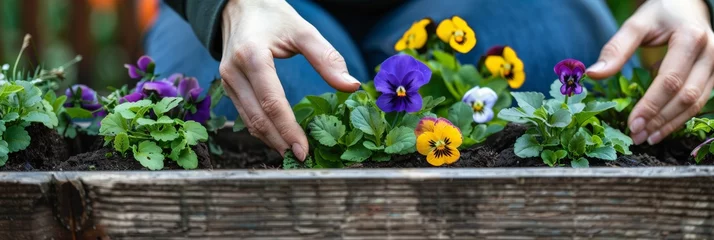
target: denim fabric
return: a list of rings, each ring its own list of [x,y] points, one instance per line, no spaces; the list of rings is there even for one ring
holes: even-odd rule
[[[617,26],[604,1],[592,0],[439,0],[421,0],[409,1],[386,13],[372,25],[360,27],[369,29],[364,36],[359,36],[363,41],[358,45],[352,40],[350,33],[329,13],[313,2],[304,0],[294,0],[289,2],[303,18],[315,26],[330,43],[345,57],[350,73],[361,81],[367,81],[372,76],[374,67],[389,56],[394,54],[393,45],[414,21],[428,16],[438,21],[456,14],[465,19],[476,32],[478,41],[476,46],[470,53],[458,56],[462,63],[476,63],[481,55],[489,48],[496,45],[510,45],[525,63],[526,81],[520,90],[548,92],[550,83],[557,77],[552,69],[557,62],[566,58],[577,58],[589,66],[597,60],[601,48],[616,31]],[[197,77],[205,90],[213,79],[218,77],[218,62],[213,59],[191,31],[191,27],[167,6],[162,4],[159,18],[146,37],[145,49],[157,62],[156,71],[165,75],[178,72]],[[299,55],[292,58],[275,60],[277,72],[290,103],[295,104],[306,95],[319,94],[333,90],[321,78],[304,57]],[[216,112],[231,119],[237,117],[231,100],[225,99],[216,107]],[[633,57],[624,68],[626,76],[637,61]]]

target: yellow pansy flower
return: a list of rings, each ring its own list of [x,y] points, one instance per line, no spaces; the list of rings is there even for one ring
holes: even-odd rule
[[[463,19],[457,16],[454,16],[450,19],[446,19],[441,22],[438,26],[436,30],[437,36],[443,41],[447,43],[455,50],[461,53],[468,53],[475,46],[477,41],[475,33],[468,25]]]
[[[462,144],[462,135],[459,129],[446,119],[442,118],[437,119],[434,122],[434,118],[426,118],[419,122],[419,125],[416,130],[422,133],[417,136],[416,148],[419,153],[427,157],[427,162],[434,166],[441,166],[445,164],[450,164],[456,162],[460,157],[460,153],[457,148]]]
[[[512,89],[517,89],[521,87],[525,80],[524,64],[521,59],[519,59],[514,50],[508,46],[497,46],[490,49],[487,54],[484,64],[489,71],[494,76],[505,78]]]
[[[397,51],[401,51],[407,49],[419,49],[423,48],[426,44],[429,36],[429,28],[433,32],[433,20],[429,18],[425,18],[413,23],[411,27],[406,31],[400,40],[399,39],[393,48]]]

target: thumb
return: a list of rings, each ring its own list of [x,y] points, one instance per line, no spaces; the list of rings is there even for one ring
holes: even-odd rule
[[[623,24],[619,31],[613,36],[607,44],[603,47],[598,61],[586,70],[586,74],[593,79],[603,79],[614,75],[619,72],[626,62],[631,57],[642,42],[646,33],[645,29],[642,24],[636,24],[634,21],[630,20]]]
[[[344,58],[340,54],[313,26],[311,30],[293,39],[293,42],[301,54],[305,56],[308,61],[330,86],[340,91],[347,92],[354,92],[359,88],[360,82],[349,74]]]

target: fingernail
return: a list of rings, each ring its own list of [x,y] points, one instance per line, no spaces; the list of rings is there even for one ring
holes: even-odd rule
[[[630,125],[630,129],[632,133],[638,133],[644,129],[645,122],[643,118],[639,117],[632,121],[632,122]]]
[[[586,71],[587,72],[596,71],[594,72],[601,71],[606,65],[607,64],[603,61],[598,61],[593,65],[589,67]]]
[[[661,131],[657,131],[651,135],[647,140],[647,141],[649,145],[653,145],[658,143],[662,140],[662,136],[660,132]]]
[[[306,157],[306,155],[303,148],[297,143],[294,143],[292,146],[292,150],[294,155],[298,158],[299,161],[304,161]]]
[[[642,144],[642,143],[646,141],[648,137],[648,133],[646,131],[642,131],[632,136],[633,143],[636,145]]]
[[[346,72],[342,74],[343,79],[347,82],[350,83],[354,83],[361,84],[360,81],[359,81],[348,73]]]

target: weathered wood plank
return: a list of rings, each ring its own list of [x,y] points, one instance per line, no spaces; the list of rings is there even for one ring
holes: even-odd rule
[[[59,239],[63,234],[63,230],[57,225],[52,203],[47,196],[51,193],[51,174],[47,173],[0,173],[0,239]]]

